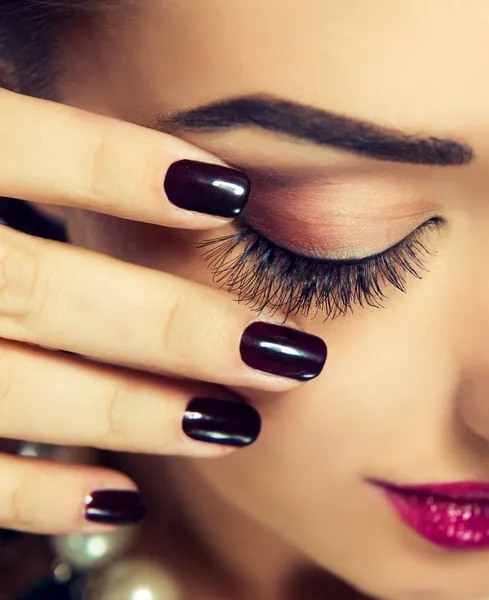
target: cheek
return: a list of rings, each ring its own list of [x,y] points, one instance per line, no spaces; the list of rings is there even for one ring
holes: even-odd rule
[[[276,395],[238,389],[263,413],[263,434],[255,445],[222,459],[191,462],[211,488],[232,506],[274,532],[320,564],[348,580],[363,582],[366,589],[376,590],[377,582],[371,580],[387,559],[392,565],[392,589],[398,589],[400,573],[407,589],[419,578],[421,566],[411,557],[413,539],[364,480],[369,477],[402,482],[432,481],[434,476],[453,471],[453,461],[464,452],[463,440],[458,439],[453,424],[453,395],[457,387],[456,338],[464,329],[454,307],[453,278],[435,268],[424,281],[409,280],[408,295],[393,294],[385,310],[357,309],[354,314],[324,324],[319,316],[299,323],[307,331],[321,336],[329,346],[328,361],[321,377],[287,394]],[[72,241],[130,262],[170,272],[210,284],[210,277],[195,246],[194,233],[167,230],[80,212],[71,218]],[[447,325],[457,321],[456,329]]]
[[[287,394],[277,395],[247,394],[263,415],[263,435],[253,447],[220,460],[198,463],[198,468],[207,481],[234,506],[275,531],[324,564],[341,556],[341,549],[351,553],[352,547],[371,536],[373,525],[384,532],[392,531],[392,516],[365,482],[368,477],[404,482],[430,480],[447,459],[444,452],[453,441],[449,428],[453,382],[450,378],[455,371],[444,335],[443,321],[434,319],[429,306],[423,311],[411,311],[411,305],[403,295],[390,311],[370,311],[328,323],[309,322],[308,329],[325,338],[329,347],[328,361],[321,377]],[[352,524],[345,533],[344,520]]]

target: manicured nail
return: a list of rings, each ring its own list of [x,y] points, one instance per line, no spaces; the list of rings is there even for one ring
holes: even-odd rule
[[[252,407],[243,403],[232,401],[225,401],[209,398],[198,398],[191,401],[188,406],[182,422],[183,431],[192,439],[210,443],[239,447],[247,446],[253,443],[259,435],[261,428],[261,418],[258,412]]]
[[[240,347],[241,356],[245,364],[254,369],[275,375],[301,381],[307,381],[316,377],[322,372],[327,356],[327,346],[321,338],[288,327],[262,322],[255,322],[248,327],[242,335]]]
[[[139,492],[132,491],[102,490],[100,491],[95,491],[86,498],[85,511],[85,516],[87,521],[109,525],[132,525],[138,523],[143,520],[146,514],[146,507]]]
[[[243,172],[218,165],[188,160],[182,160],[172,164],[167,173],[164,184],[164,188],[168,198],[175,205],[183,209],[211,215],[229,218],[237,217],[245,207],[250,193],[250,180]]]

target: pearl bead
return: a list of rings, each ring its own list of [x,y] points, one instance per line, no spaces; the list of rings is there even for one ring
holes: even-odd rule
[[[100,567],[116,559],[120,556],[128,549],[135,537],[137,530],[135,527],[126,527],[105,533],[89,534],[75,534],[54,536],[50,539],[50,543],[55,553],[60,559],[64,560],[77,570],[83,571]]]
[[[116,563],[105,570],[101,575],[95,576],[96,583],[92,590],[89,579],[87,600],[180,600],[181,596],[175,582],[171,576],[156,564],[139,560],[127,560]]]

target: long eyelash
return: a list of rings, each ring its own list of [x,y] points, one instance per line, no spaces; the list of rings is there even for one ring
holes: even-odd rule
[[[390,284],[402,292],[406,292],[406,279],[409,274],[421,280],[421,272],[426,271],[424,260],[432,251],[427,245],[426,229],[439,224],[440,219],[431,219],[422,225],[403,240],[391,248],[379,254],[365,259],[348,261],[323,260],[301,256],[278,246],[248,226],[237,233],[205,241],[198,246],[205,250],[204,255],[212,272],[215,283],[236,294],[239,302],[245,303],[258,313],[267,309],[273,314],[280,310],[286,316],[299,314],[307,317],[312,310],[325,313],[326,319],[335,318],[352,310],[354,305],[381,308],[387,296],[383,289]]]

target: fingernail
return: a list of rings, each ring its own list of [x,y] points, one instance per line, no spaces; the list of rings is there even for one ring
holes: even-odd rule
[[[209,398],[198,398],[190,401],[184,416],[182,426],[186,435],[195,440],[217,444],[238,447],[243,447],[251,444],[258,438],[261,428],[261,418],[258,412],[252,407],[243,403],[232,401],[225,401]]]
[[[143,520],[146,514],[146,507],[141,495],[134,491],[102,490],[100,491],[95,491],[86,498],[85,511],[85,516],[87,521],[109,525],[132,525],[138,523]]]
[[[316,377],[322,372],[327,356],[327,346],[321,338],[288,327],[262,322],[255,322],[248,327],[242,335],[240,347],[241,357],[245,364],[254,369],[275,375],[301,381],[307,381]]]
[[[173,204],[183,209],[216,216],[231,218],[238,216],[246,205],[250,192],[250,180],[243,172],[218,165],[188,160],[182,160],[172,164],[167,173],[164,184],[164,188],[168,198]]]

